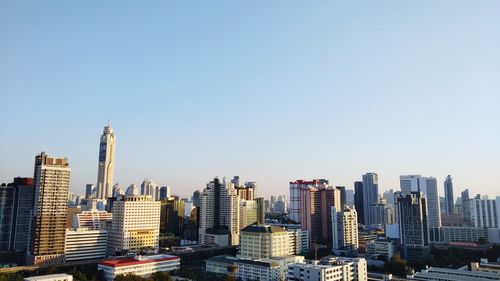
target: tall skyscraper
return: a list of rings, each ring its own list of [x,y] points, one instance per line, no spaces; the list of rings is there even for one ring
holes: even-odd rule
[[[444,183],[445,199],[446,213],[449,214],[453,214],[454,212],[454,203],[453,186],[452,179],[450,175],[448,175]]]
[[[300,190],[309,188],[313,187],[317,187],[323,184],[328,184],[328,180],[322,179],[316,179],[311,181],[299,180],[294,181],[289,183],[290,196],[289,217],[292,220],[300,224],[300,211],[301,213],[300,206]]]
[[[114,169],[115,147],[115,137],[112,128],[109,123],[107,127],[106,125],[100,139],[99,154],[98,168],[97,187],[97,198],[102,199],[106,199],[113,196],[113,181]]]
[[[347,207],[339,211],[334,207],[331,208],[332,224],[332,231],[333,249],[340,249],[357,250],[359,245],[358,242],[358,229],[357,214],[356,210],[351,208]]]
[[[70,169],[67,158],[51,157],[43,152],[35,157],[34,181],[36,190],[35,195],[34,218],[30,246],[30,251],[28,255],[32,264],[43,264],[60,263],[64,262],[65,244],[65,236],[67,216],[67,210],[70,175]]]
[[[86,184],[85,195],[85,199],[90,199],[94,197],[95,197],[95,185],[93,184]]]
[[[363,182],[357,180],[354,184],[354,205],[357,212],[358,219],[358,223],[365,224],[364,213],[364,209]]]
[[[467,226],[472,226],[472,220],[471,213],[470,200],[469,193],[468,189],[465,189],[465,190],[461,192],[461,199],[463,208],[464,218],[464,225]]]
[[[372,205],[378,204],[378,195],[379,197],[378,188],[378,175],[375,173],[368,173],[362,176],[363,182],[363,201],[364,221],[366,225],[376,224],[376,219],[375,214],[370,212]]]
[[[14,178],[13,185],[15,189],[13,220],[14,224],[12,228],[13,231],[11,237],[11,250],[27,252],[28,250],[29,240],[31,229],[35,195],[34,178]]]
[[[14,208],[15,188],[12,186],[8,186],[2,185],[0,188],[0,251],[8,251],[11,247],[10,243],[11,237],[13,231],[12,227],[14,223]]]
[[[395,195],[396,206],[399,219],[400,236],[400,240],[402,247],[402,255],[405,260],[424,260],[428,257],[430,249],[429,244],[427,220],[427,213],[426,200],[420,192],[415,192],[407,193],[397,192]]]
[[[423,177],[419,175],[407,175],[405,176],[400,176],[401,194],[411,194],[415,192],[421,192],[422,196],[426,198],[427,211],[428,219],[428,227],[441,227],[441,210],[439,198],[439,194],[437,186],[437,182],[436,178],[432,177]]]
[[[199,243],[203,245],[211,245],[215,244],[221,246],[231,246],[239,244],[239,229],[240,231],[239,215],[240,201],[233,183],[227,182],[225,178],[221,181],[216,177],[214,180],[209,182],[203,192],[201,198],[201,212],[199,226]]]

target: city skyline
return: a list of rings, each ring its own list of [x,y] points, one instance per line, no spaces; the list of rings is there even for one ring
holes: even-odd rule
[[[184,197],[199,189],[216,176],[240,176],[243,181],[256,181],[263,196],[288,194],[288,183],[297,179],[327,178],[332,186],[341,185],[351,189],[364,173],[373,172],[379,175],[379,192],[398,188],[400,175],[418,174],[436,177],[439,191],[444,196],[444,177],[452,175],[455,195],[467,188],[472,194],[496,196],[500,149],[499,110],[500,34],[499,1],[485,1],[480,4],[458,1],[401,3],[389,0],[384,6],[374,3],[286,3],[258,1],[250,3],[198,4],[152,2],[148,4],[108,2],[89,6],[84,3],[22,2],[0,2],[0,35],[6,43],[0,45],[0,97],[4,106],[0,112],[0,130],[4,136],[0,149],[0,182],[10,183],[14,177],[33,177],[33,158],[42,151],[69,159],[72,168],[71,191],[84,195],[86,183],[96,184],[99,137],[107,121],[111,121],[116,137],[115,182],[123,188],[148,178],[161,185],[171,185],[174,193]]]

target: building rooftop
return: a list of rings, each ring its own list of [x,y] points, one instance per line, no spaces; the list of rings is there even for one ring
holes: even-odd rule
[[[72,275],[69,275],[67,274],[62,273],[60,274],[42,275],[38,276],[28,277],[23,280],[28,281],[30,281],[45,280],[50,278],[55,279],[55,278],[59,278],[64,279],[62,278],[72,277]]]
[[[155,255],[151,256],[137,256],[133,258],[113,259],[100,262],[99,265],[103,266],[114,267],[121,267],[135,265],[144,264],[163,261],[174,260],[179,260],[181,259],[177,256],[169,255]]]
[[[242,229],[241,232],[245,232],[262,233],[273,233],[284,232],[286,231],[284,228],[272,225],[259,225],[253,224],[255,225],[250,225]]]

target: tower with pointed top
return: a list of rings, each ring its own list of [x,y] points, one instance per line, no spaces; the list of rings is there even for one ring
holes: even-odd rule
[[[101,135],[99,149],[98,171],[97,184],[97,198],[102,199],[106,199],[113,196],[113,182],[114,168],[115,146],[115,137],[112,128],[108,121],[108,125],[104,127],[103,134]]]

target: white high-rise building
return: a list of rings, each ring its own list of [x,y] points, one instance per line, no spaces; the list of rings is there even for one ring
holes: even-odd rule
[[[106,199],[113,196],[113,181],[114,169],[115,147],[115,137],[112,128],[108,122],[108,126],[105,126],[103,133],[100,138],[99,155],[98,167],[97,188],[97,198],[102,199]]]
[[[65,248],[65,261],[68,262],[96,259],[101,259],[106,257],[107,249],[107,231],[102,229],[92,230],[85,228],[78,228],[74,229],[66,229]]]
[[[358,228],[357,215],[356,210],[348,207],[345,207],[343,211],[337,212],[337,208],[333,207],[331,207],[332,225],[333,249],[342,249],[357,250],[359,246],[358,241]]]
[[[230,246],[239,244],[240,220],[240,201],[233,183],[227,182],[225,178],[221,182],[217,177],[214,180],[208,183],[203,191],[201,198],[201,212],[199,224],[199,243],[203,245],[208,245],[215,244],[221,246]]]
[[[436,178],[432,177],[423,177],[419,175],[407,175],[405,176],[400,176],[400,180],[401,192],[403,195],[410,194],[413,192],[420,192],[426,198],[428,221],[428,227],[441,227],[441,210],[439,200],[439,195]]]
[[[108,253],[113,256],[115,253],[125,251],[138,253],[143,250],[149,250],[154,252],[158,252],[159,242],[160,220],[160,215],[161,201],[152,201],[151,196],[126,196],[120,201],[114,201],[112,211],[113,218],[110,229],[108,231]]]
[[[480,199],[476,198],[470,200],[469,203],[472,225],[477,228],[480,227],[496,228],[500,228],[500,197],[496,197],[496,199],[490,199],[484,198]]]

